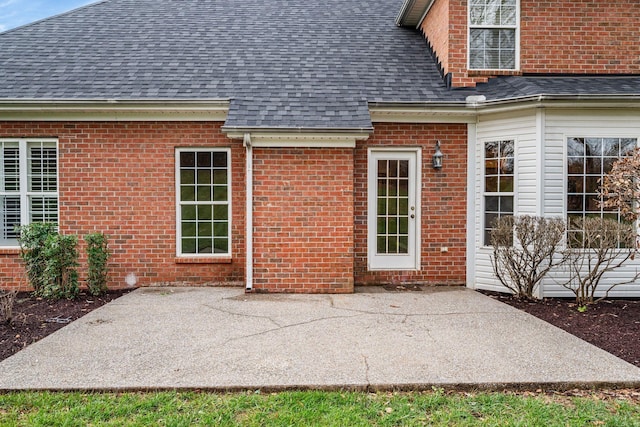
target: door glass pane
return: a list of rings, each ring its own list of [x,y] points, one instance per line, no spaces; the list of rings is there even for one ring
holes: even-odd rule
[[[409,160],[392,160],[377,160],[377,175],[377,244],[377,254],[408,254],[408,249],[409,183]]]

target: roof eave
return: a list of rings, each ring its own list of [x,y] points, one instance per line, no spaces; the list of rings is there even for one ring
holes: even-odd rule
[[[223,126],[222,130],[230,139],[241,139],[245,141],[250,140],[253,147],[268,148],[355,148],[357,142],[367,140],[373,131],[373,127],[361,128],[313,128],[291,127],[245,127]]]
[[[467,101],[467,108],[484,112],[494,112],[532,107],[547,108],[578,108],[582,109],[605,108],[640,108],[640,94],[539,94],[527,96],[506,98],[492,100],[478,100],[477,98]]]
[[[405,0],[396,18],[396,25],[405,27],[418,28],[421,24],[424,18],[434,2],[434,0]]]
[[[81,121],[104,120],[191,120],[222,121],[226,120],[229,107],[229,99],[188,100],[162,99],[126,100],[116,99],[0,99],[0,120],[34,120],[53,121],[66,120]]]

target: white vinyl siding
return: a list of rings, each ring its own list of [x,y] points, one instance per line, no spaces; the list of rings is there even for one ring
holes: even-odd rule
[[[489,141],[513,140],[515,148],[514,155],[515,160],[514,200],[514,214],[535,214],[538,197],[539,176],[537,150],[538,144],[536,115],[529,112],[508,114],[499,114],[481,117],[476,126],[476,140],[469,143],[475,144],[476,171],[474,181],[475,207],[474,228],[476,232],[474,240],[474,270],[471,286],[480,289],[505,291],[494,275],[490,261],[491,247],[484,245],[484,214],[485,210],[484,193],[484,152],[485,143]]]
[[[10,247],[18,245],[18,236],[17,227],[27,225],[32,222],[58,222],[58,159],[57,140],[2,139],[0,145],[0,246]]]

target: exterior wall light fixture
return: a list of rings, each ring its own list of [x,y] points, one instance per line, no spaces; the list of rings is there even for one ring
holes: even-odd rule
[[[434,170],[435,169],[441,169],[443,164],[443,155],[440,149],[440,144],[441,144],[439,140],[437,140],[436,143],[435,148],[435,152],[432,158],[432,162]]]

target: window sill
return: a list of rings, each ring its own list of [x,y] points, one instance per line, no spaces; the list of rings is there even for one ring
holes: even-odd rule
[[[232,263],[232,256],[225,256],[223,257],[175,257],[175,264],[228,264]]]
[[[468,77],[484,77],[503,76],[507,76],[512,75],[517,76],[521,76],[522,72],[518,70],[500,69],[469,69],[467,73]]]
[[[20,248],[18,247],[3,247],[5,248],[0,247],[0,255],[19,255],[20,253]]]

